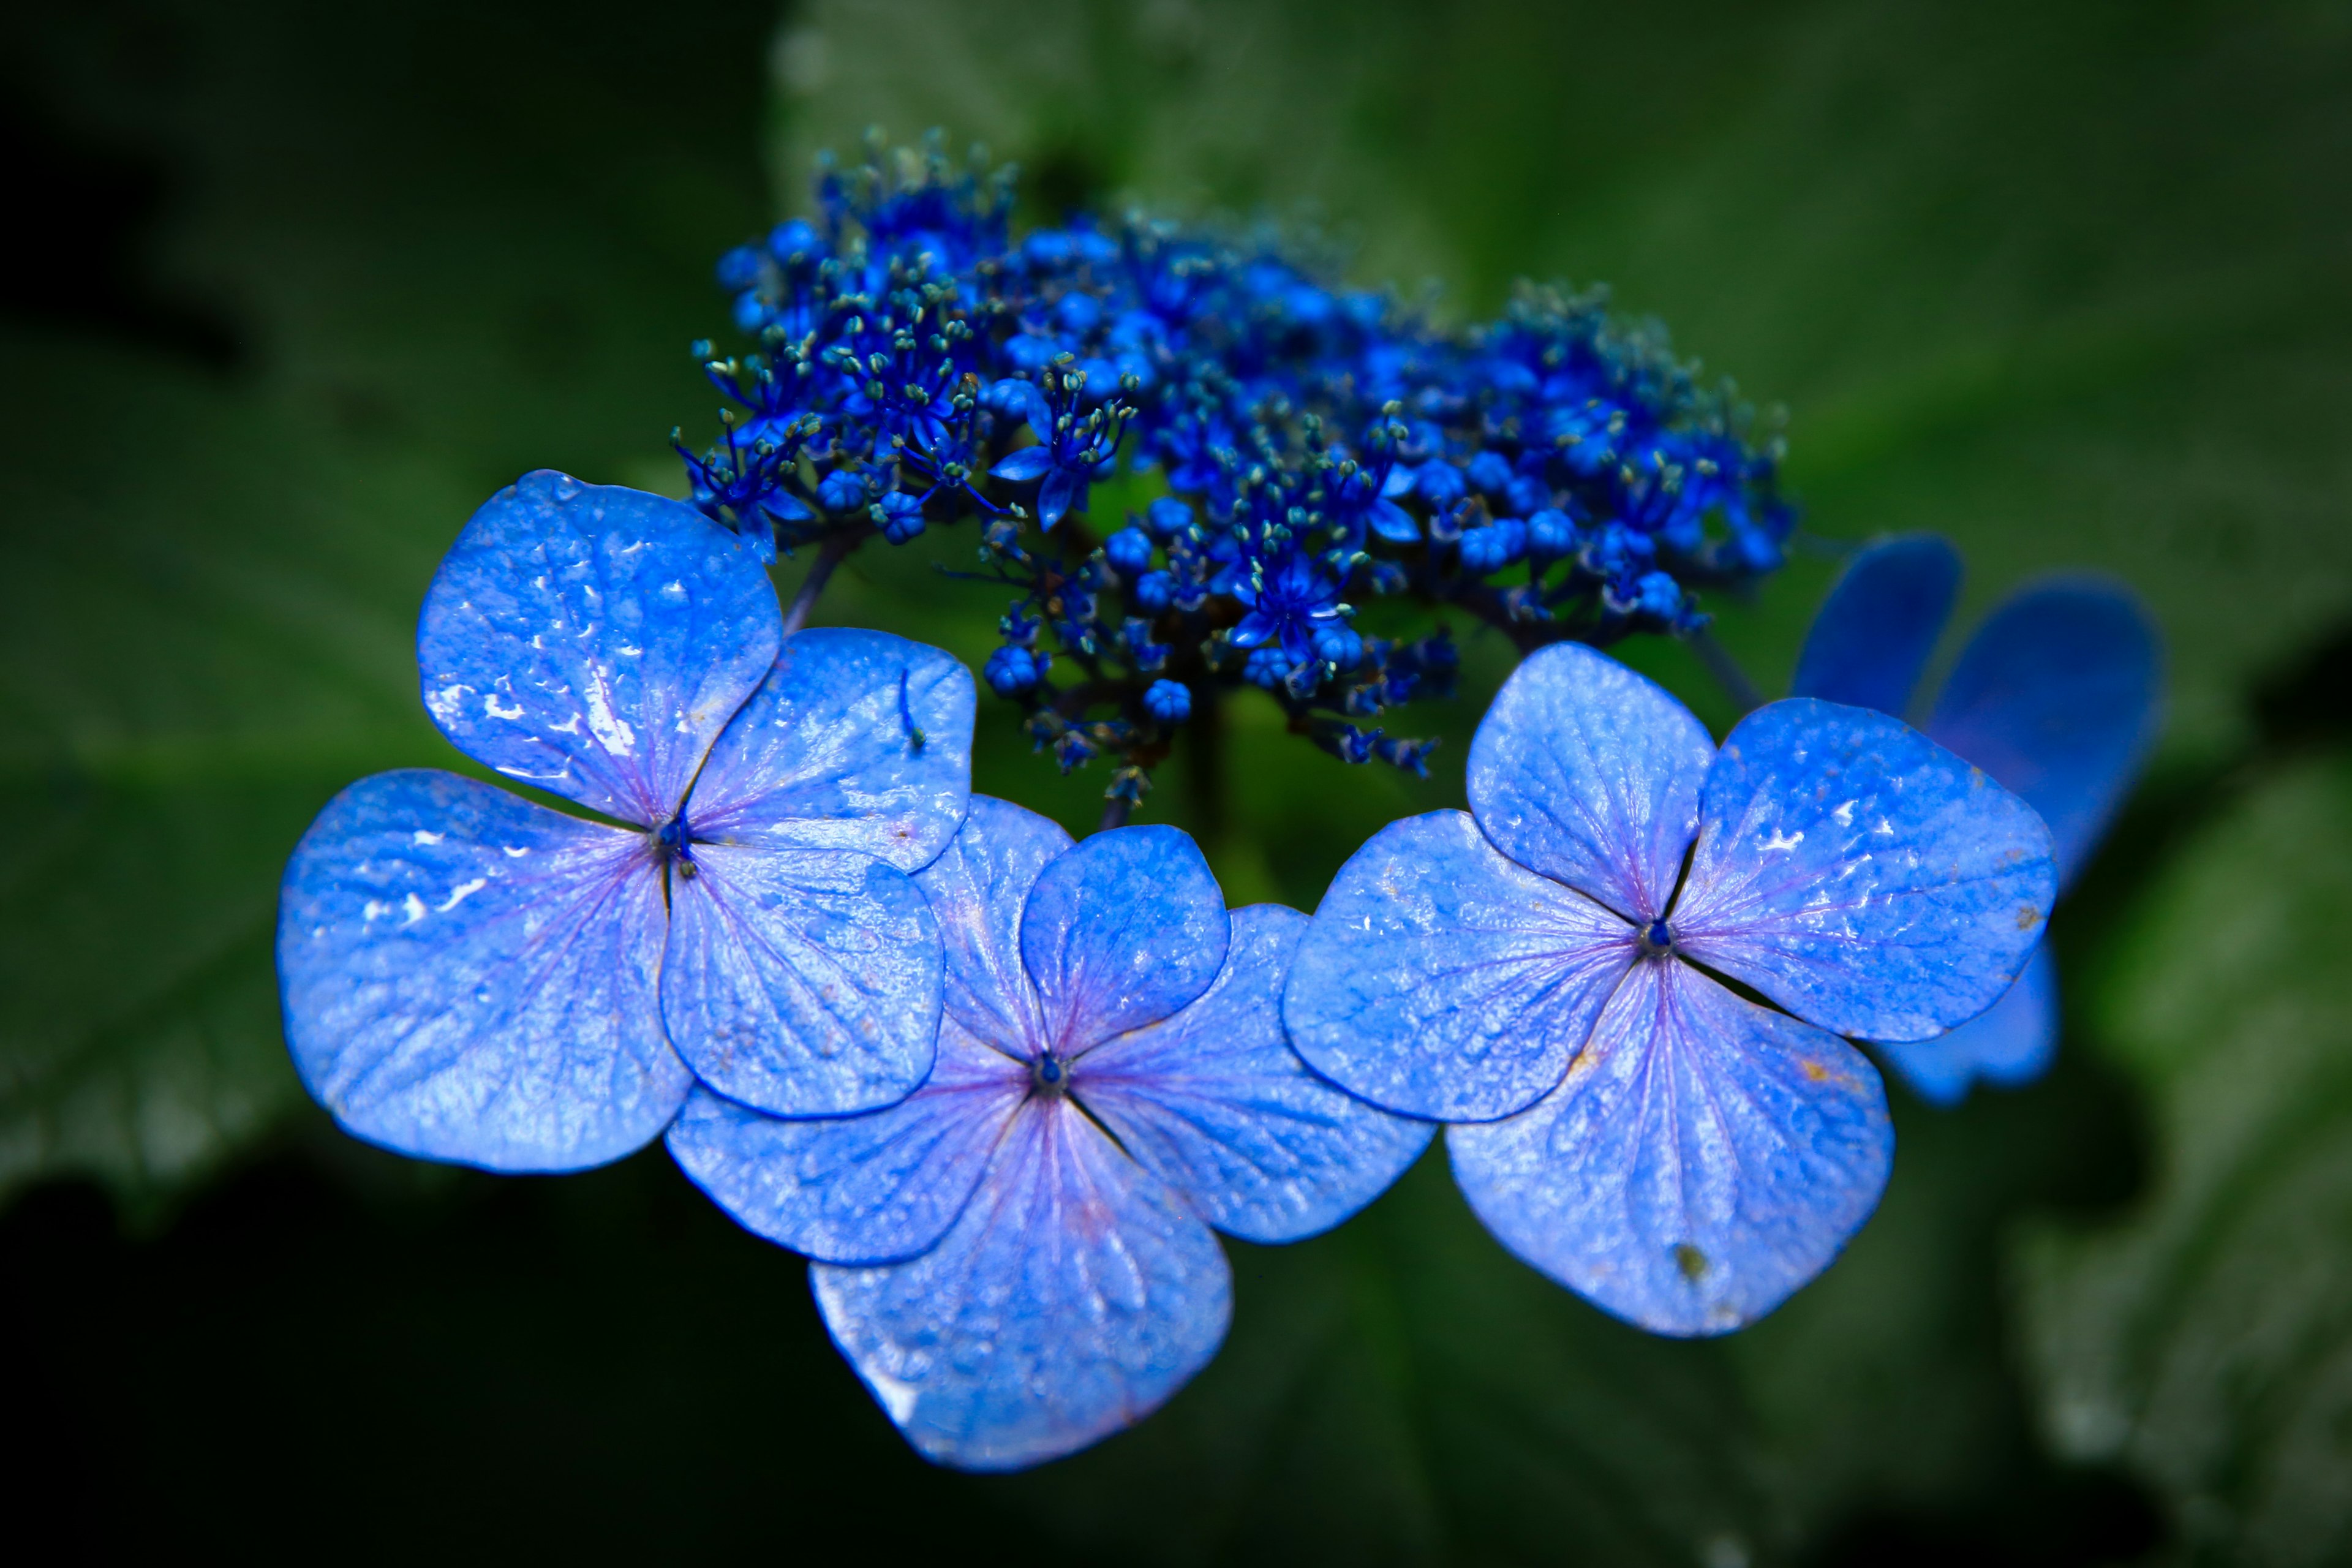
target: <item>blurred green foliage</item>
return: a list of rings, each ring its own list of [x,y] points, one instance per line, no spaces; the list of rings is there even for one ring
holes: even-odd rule
[[[886,1543],[969,1557],[1732,1563],[1791,1560],[2324,1561],[2342,1553],[2352,979],[2336,961],[2352,869],[2347,775],[2307,752],[2344,738],[2344,682],[2312,679],[2265,708],[2252,693],[2352,616],[2352,9],[2340,5],[1604,5],[1383,0],[819,0],[654,17],[617,5],[411,4],[373,13],[108,0],[0,18],[12,161],[64,216],[20,233],[0,353],[0,1189],[30,1189],[0,1228],[0,1320],[24,1360],[0,1375],[0,1402],[52,1435],[49,1464],[11,1476],[42,1508],[130,1494],[92,1542],[258,1555],[668,1554]],[[684,344],[723,323],[711,258],[798,200],[808,153],[873,123],[982,140],[1027,164],[1038,209],[1107,200],[1273,221],[1469,318],[1523,274],[1601,280],[1790,418],[1790,482],[1822,541],[1938,527],[1968,551],[1977,604],[2045,567],[2105,566],[2147,593],[2173,639],[2176,718],[2156,779],[2055,924],[2071,1008],[2062,1067],[2046,1083],[1940,1115],[1898,1098],[1895,1184],[1847,1258],[1766,1323],[1727,1342],[1665,1342],[1618,1326],[1509,1260],[1468,1217],[1434,1153],[1360,1221],[1295,1249],[1236,1248],[1237,1327],[1222,1358],[1160,1417],[1063,1466],[985,1482],[929,1470],[905,1451],[824,1343],[792,1258],[732,1229],[651,1153],[588,1178],[522,1183],[404,1164],[342,1141],[304,1100],[278,1046],[268,945],[282,856],[336,786],[382,766],[460,763],[418,710],[408,642],[426,577],[474,503],[530,467],[676,489],[663,433],[711,415]],[[1312,904],[1340,858],[1391,816],[1459,800],[1462,745],[1507,653],[1474,638],[1464,703],[1425,716],[1452,741],[1427,784],[1330,762],[1239,700],[1213,792],[1178,761],[1144,812],[1201,831],[1231,897]],[[821,611],[984,655],[998,603],[932,570],[967,547],[957,534],[850,561]],[[1832,567],[1824,551],[1722,618],[1722,637],[1770,689]],[[1057,778],[992,702],[983,705],[978,784],[1090,826],[1102,777]],[[1681,648],[1629,650],[1720,726],[1730,713]]]
[[[2059,1451],[2091,1460],[2124,1459],[2176,1497],[2185,1547],[2206,1555],[2282,1563],[2342,1563],[2352,1544],[2352,985],[2345,978],[2344,937],[2352,928],[2352,759],[2340,751],[2264,769],[2244,782],[2180,851],[2110,943],[2094,1004],[2113,1060],[2147,1092],[2160,1155],[2145,1206],[2119,1227],[2041,1230],[2022,1252],[2024,1316],[2048,1433]]]

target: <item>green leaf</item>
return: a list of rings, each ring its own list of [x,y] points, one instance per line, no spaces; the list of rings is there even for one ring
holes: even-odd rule
[[[2352,244],[2352,208],[2308,197],[2343,183],[2352,114],[2352,22],[2318,5],[2054,5],[2011,0],[1950,9],[1842,0],[1811,7],[1530,5],[1513,0],[1119,4],[1113,0],[810,0],[781,35],[776,163],[795,208],[810,153],[881,122],[903,138],[934,124],[1022,161],[1057,193],[1312,218],[1355,243],[1358,280],[1444,279],[1463,315],[1492,310],[1517,275],[1612,282],[1627,309],[1664,318],[1680,346],[1791,413],[1789,480],[1815,531],[1835,541],[1927,527],[1950,532],[1969,552],[1975,607],[2033,572],[2098,566],[2137,584],[2158,610],[2175,650],[2175,745],[2210,755],[2242,741],[2242,687],[2352,607],[2352,531],[2335,525],[2352,486],[2335,433],[2352,424],[2352,294],[2329,258]],[[1727,615],[1722,633],[1769,691],[1784,681],[1821,581],[1768,588],[1759,614]],[[1706,691],[1695,660],[1667,647],[1648,653],[1684,691]]]
[[[265,395],[224,397],[198,374],[110,355],[18,344],[0,358],[12,384],[44,387],[55,401],[16,424],[45,460],[0,470],[0,507],[27,522],[0,544],[0,727],[7,735],[0,799],[18,827],[0,872],[0,1188],[63,1169],[100,1175],[134,1198],[159,1194],[269,1126],[300,1095],[278,1040],[273,955],[276,872],[309,817],[342,782],[390,761],[441,761],[407,675],[413,588],[432,567],[432,535],[467,504],[455,486],[390,462],[343,474],[315,459],[333,436]],[[113,431],[85,417],[129,383],[137,391],[115,415],[148,427],[142,463],[112,462]]]
[[[174,72],[160,85],[96,18],[11,16],[11,51],[37,63],[50,134],[84,158],[127,158],[180,180],[152,253],[88,258],[123,299],[120,320],[0,327],[0,799],[13,828],[0,858],[0,1192],[61,1173],[91,1175],[150,1211],[304,1102],[280,1043],[272,950],[278,875],[298,835],[337,787],[385,766],[463,763],[427,725],[415,689],[414,618],[437,557],[480,500],[529,467],[560,466],[595,479],[675,479],[663,434],[708,400],[684,348],[718,313],[709,258],[756,220],[755,80],[747,62],[719,94],[694,40],[569,10],[539,33],[522,17],[425,13],[365,47],[318,29],[299,7],[251,6],[152,18],[173,38]],[[152,330],[151,297],[219,318],[244,352],[231,373],[193,363]],[[772,17],[761,5],[727,21],[750,51]],[[421,79],[441,95],[432,113],[419,111]],[[485,48],[444,47],[457,26]]]
[[[2345,963],[2344,933],[2352,928],[2352,761],[2339,755],[2307,761],[2263,778],[2184,848],[2121,931],[2093,1002],[2101,1053],[2146,1091],[2161,1151],[2152,1190],[2131,1214],[2102,1228],[2041,1227],[2020,1247],[2021,1299],[2047,1434],[2063,1454],[2124,1465],[2158,1486],[2170,1501],[2189,1558],[2287,1563],[2341,1562],[2352,1549],[2352,1499],[2342,1480],[2352,1462],[2352,971]]]

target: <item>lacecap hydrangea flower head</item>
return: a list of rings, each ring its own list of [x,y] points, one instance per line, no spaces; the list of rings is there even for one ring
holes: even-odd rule
[[[1343,866],[1300,944],[1283,1009],[1294,1045],[1316,1070],[1399,1113],[1446,1120],[1453,1169],[1474,1210],[1512,1251],[1611,1312],[1654,1331],[1689,1335],[1730,1331],[1766,1312],[1824,1268],[1875,1205],[1891,1167],[1893,1132],[1876,1069],[1843,1037],[1926,1039],[1985,1010],[2011,984],[2038,940],[2056,888],[2049,831],[2031,808],[1990,778],[1893,718],[1820,700],[1787,700],[1751,712],[1717,750],[1700,722],[1664,690],[1594,649],[1561,644],[1530,656],[1506,683],[1475,735],[1467,771],[1471,814],[1444,810],[1391,825]]]
[[[787,638],[771,584],[751,545],[683,503],[539,471],[492,498],[470,520],[428,589],[417,635],[424,701],[442,732],[476,762],[597,814],[572,816],[453,773],[410,769],[364,779],[336,796],[299,842],[284,878],[278,949],[289,1044],[306,1085],[350,1131],[410,1154],[507,1170],[565,1170],[597,1164],[646,1144],[669,1124],[697,1078],[740,1101],[785,1114],[840,1113],[899,1100],[930,1072],[943,973],[938,924],[909,875],[933,859],[955,834],[967,807],[974,685],[963,667],[940,651],[877,631],[807,630]]]
[[[1617,318],[1601,294],[1528,287],[1498,318],[1452,328],[1393,296],[1340,286],[1262,232],[1080,214],[1055,226],[1014,232],[1012,171],[949,160],[935,138],[921,150],[874,147],[862,165],[821,164],[813,210],[719,260],[744,352],[698,345],[708,378],[729,399],[719,442],[684,458],[694,503],[763,553],[814,547],[818,567],[877,537],[900,546],[967,519],[975,524],[979,580],[1009,591],[985,677],[1034,743],[1066,771],[1104,758],[1113,802],[1137,803],[1188,725],[1213,723],[1221,694],[1255,686],[1286,712],[1286,728],[1349,764],[1378,761],[1422,774],[1434,742],[1391,732],[1399,706],[1452,695],[1457,624],[1494,626],[1517,647],[1702,632],[1705,592],[1751,587],[1780,567],[1795,515],[1778,489],[1779,426],[1673,355],[1660,328]]]
[[[1257,1242],[1292,1242],[1336,1225],[1383,1190],[1427,1144],[1433,1125],[1390,1115],[1317,1078],[1286,1042],[1278,1004],[1306,917],[1275,905],[1229,911],[1192,839],[1169,826],[1120,826],[1075,844],[1058,826],[1013,805],[979,795],[955,842],[917,878],[945,937],[947,978],[937,1067],[921,1089],[895,1107],[855,1116],[785,1120],[699,1089],[668,1134],[669,1148],[690,1176],[750,1229],[812,1258],[815,1296],[834,1338],[898,1427],[933,1460],[972,1469],[1013,1469],[1073,1451],[1150,1413],[1210,1360],[1231,1313],[1229,1269],[1213,1229]]]
[[[2095,848],[2160,730],[2163,680],[2160,635],[2137,597],[2117,583],[2069,574],[2028,585],[1998,604],[1964,647],[1921,724],[1927,736],[1980,768],[2036,808],[2050,827],[2062,894]],[[1958,554],[1940,537],[1917,535],[1888,540],[1858,552],[1825,600],[1801,654],[1792,692],[1902,715],[1911,712],[1919,679],[1950,617],[1962,574]],[[2059,1027],[2055,966],[2045,945],[2037,946],[2021,978],[1990,1010],[1947,1034],[1922,1041],[1879,1041],[1880,1053],[1924,1100],[1956,1104],[1976,1079],[2011,1087],[2039,1079],[2054,1058]]]

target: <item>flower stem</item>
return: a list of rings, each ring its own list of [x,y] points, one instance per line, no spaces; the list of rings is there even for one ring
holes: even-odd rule
[[[784,614],[782,635],[789,638],[804,626],[817,600],[841,560],[862,542],[862,536],[854,531],[845,530],[827,536]]]
[[[1763,698],[1754,684],[1734,658],[1713,637],[1708,629],[1702,627],[1689,635],[1689,643],[1705,667],[1725,691],[1742,716],[1762,705]]]
[[[1213,681],[1203,681],[1193,687],[1194,710],[1184,728],[1179,751],[1185,764],[1195,835],[1203,844],[1221,844],[1226,828],[1224,703]]]
[[[1131,803],[1123,797],[1113,796],[1106,799],[1097,832],[1108,831],[1124,826],[1128,821],[1131,809]]]

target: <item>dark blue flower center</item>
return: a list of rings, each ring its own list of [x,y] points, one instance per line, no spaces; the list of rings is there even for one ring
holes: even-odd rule
[[[1034,1092],[1049,1096],[1058,1096],[1067,1089],[1068,1068],[1053,1051],[1046,1051],[1033,1061],[1032,1075]]]
[[[691,846],[693,842],[690,826],[685,812],[681,810],[656,829],[650,836],[656,858],[664,865],[675,864],[682,879],[693,880],[698,871],[692,856]]]
[[[1640,933],[1639,942],[1641,956],[1646,957],[1662,955],[1672,950],[1674,940],[1670,927],[1663,917],[1653,920]]]

